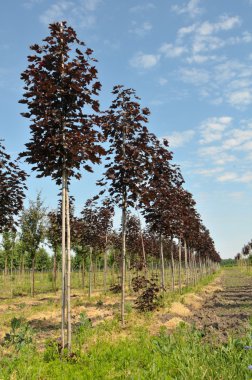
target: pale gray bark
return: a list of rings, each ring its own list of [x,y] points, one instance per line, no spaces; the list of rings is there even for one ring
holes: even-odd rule
[[[189,282],[188,273],[188,259],[187,244],[185,239],[184,244],[185,260],[185,270],[186,284],[188,287]]]
[[[93,269],[92,254],[93,249],[90,245],[89,258],[89,262],[90,260],[89,267],[89,282],[88,295],[89,299],[91,298],[92,290],[92,273]]]
[[[122,247],[121,268],[121,288],[122,286],[121,293],[121,321],[123,327],[125,324],[125,282],[126,262],[126,201],[126,192],[125,190],[123,195],[122,216]]]
[[[160,235],[160,259],[161,267],[160,265],[161,275],[161,286],[164,291],[165,289],[165,270],[164,263],[163,246],[163,237],[161,232]]]
[[[180,237],[178,241],[179,247],[178,246],[179,250],[179,290],[180,294],[182,290],[182,286],[181,271],[181,252],[182,248],[181,243],[181,239]]]
[[[70,241],[71,243],[70,226],[70,214],[69,197],[68,190],[67,188],[66,195],[66,214],[67,236],[67,345],[69,353],[71,350],[71,337],[72,333],[71,324],[71,246]]]
[[[173,244],[171,240],[171,269],[172,285],[172,291],[174,291],[175,287],[175,272],[174,261],[173,248]]]

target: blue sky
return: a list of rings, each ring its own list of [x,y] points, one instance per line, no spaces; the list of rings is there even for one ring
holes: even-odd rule
[[[239,251],[242,245],[252,238],[251,222],[252,208],[252,36],[251,18],[252,0],[231,1],[227,0],[158,0],[154,1],[132,0],[12,0],[1,3],[0,44],[1,57],[0,68],[0,115],[1,135],[9,152],[15,155],[22,150],[29,137],[28,122],[19,115],[25,108],[17,102],[21,97],[23,84],[20,79],[20,74],[26,67],[30,44],[39,42],[48,35],[48,23],[55,21],[66,20],[75,28],[80,39],[85,41],[88,47],[92,48],[98,61],[99,78],[103,86],[100,100],[103,109],[109,106],[111,99],[110,92],[114,84],[123,84],[127,87],[133,87],[142,99],[142,105],[150,107],[151,113],[149,128],[160,137],[167,137],[174,155],[174,161],[180,165],[186,182],[185,187],[192,192],[205,225],[209,228],[222,257],[232,257]],[[32,175],[29,179],[28,197],[33,198],[38,190],[42,190],[43,196],[50,207],[56,207],[58,189],[50,179],[37,179]],[[75,195],[78,210],[89,196],[94,195],[96,175],[84,175],[81,181],[73,181],[71,191]],[[102,168],[97,168],[98,176]]]

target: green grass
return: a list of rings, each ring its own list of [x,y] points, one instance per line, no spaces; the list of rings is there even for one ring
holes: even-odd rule
[[[47,349],[46,353],[40,353],[33,347],[24,349],[17,353],[12,352],[0,359],[0,379],[38,380],[53,379],[83,379],[87,380],[112,379],[130,379],[167,380],[171,379],[196,380],[233,379],[240,380],[251,379],[251,373],[247,368],[252,362],[252,351],[245,351],[243,346],[252,344],[250,335],[242,340],[230,340],[228,344],[213,348],[212,346],[204,342],[201,333],[185,326],[178,328],[171,336],[162,328],[158,336],[150,336],[144,328],[136,328],[129,337],[114,339],[116,334],[120,334],[120,328],[117,322],[113,321],[101,325],[95,329],[86,328],[79,330],[74,339],[74,351],[77,352],[76,356],[69,360],[58,358],[53,348]]]
[[[90,326],[84,314],[80,325],[75,325],[73,336],[73,357],[69,359],[58,357],[57,342],[48,342],[43,350],[36,340],[36,334],[32,345],[26,345],[18,351],[15,346],[0,346],[0,380],[57,380],[80,379],[91,380],[122,379],[139,380],[143,379],[152,380],[167,380],[171,379],[186,380],[227,380],[231,379],[240,380],[252,379],[252,374],[248,369],[248,365],[252,364],[252,351],[243,350],[245,345],[252,345],[251,333],[239,340],[230,338],[227,344],[218,345],[204,342],[203,333],[185,325],[179,327],[170,335],[163,326],[157,336],[150,335],[150,326],[155,325],[155,313],[138,314],[129,303],[127,307],[126,326],[123,330],[117,317],[103,322],[94,327]],[[166,305],[175,300],[183,301],[183,295],[193,290],[197,292],[214,279],[218,274],[204,277],[194,288],[190,287],[182,289],[182,295],[178,292],[165,296],[164,303]],[[22,307],[17,310],[12,310],[12,313],[21,313],[25,318],[27,310]],[[97,295],[91,299],[93,303],[101,303],[102,299],[101,295]],[[35,306],[37,313],[46,304]],[[5,325],[10,323],[7,311]],[[46,307],[53,307],[47,301]],[[73,302],[78,303],[78,298]]]
[[[31,273],[27,272],[22,274],[13,272],[13,276],[7,275],[8,276],[0,275],[0,287],[1,297],[6,298],[13,298],[31,295]],[[35,294],[54,293],[54,286],[52,282],[52,272],[35,272]],[[88,273],[85,274],[85,279],[84,290],[82,287],[82,278],[80,272],[71,272],[71,286],[72,292],[78,290],[82,290],[84,295],[88,295]],[[91,278],[92,288],[92,292],[104,293],[104,279],[103,271],[96,271],[95,276],[93,272]],[[108,288],[114,283],[118,282],[118,276],[121,274],[117,271],[113,272],[110,269],[107,274],[107,284]],[[170,291],[171,289],[172,278],[170,269],[166,268],[165,271],[165,281],[167,290]],[[149,277],[153,276],[157,278],[158,283],[161,283],[160,271],[158,267],[153,270],[149,270]],[[57,283],[56,285],[57,289],[61,289],[61,273],[57,273]],[[130,277],[133,278],[133,273],[126,272],[126,287],[128,287]],[[178,269],[176,266],[175,271],[175,286],[178,287]],[[181,276],[182,278],[182,283],[185,283],[185,268],[182,268]],[[207,277],[205,273],[204,277]]]

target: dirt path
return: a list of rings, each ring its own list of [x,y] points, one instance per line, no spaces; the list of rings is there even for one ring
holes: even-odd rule
[[[241,337],[248,331],[251,318],[252,318],[252,275],[238,268],[225,269],[217,282],[219,289],[213,293],[206,296],[205,301],[201,308],[196,311],[195,309],[191,315],[183,320],[193,325],[202,332],[206,340],[216,341],[216,343],[221,342],[227,342],[228,336]]]

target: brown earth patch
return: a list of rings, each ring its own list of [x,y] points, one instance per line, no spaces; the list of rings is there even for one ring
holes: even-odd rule
[[[194,314],[189,317],[185,318],[185,321],[193,325],[202,332],[204,339],[217,342],[226,342],[229,336],[233,336],[239,338],[246,334],[249,328],[249,319],[252,314],[252,277],[245,273],[238,268],[233,268],[228,270],[224,270],[217,284],[207,286],[199,296],[206,299],[203,304]]]

